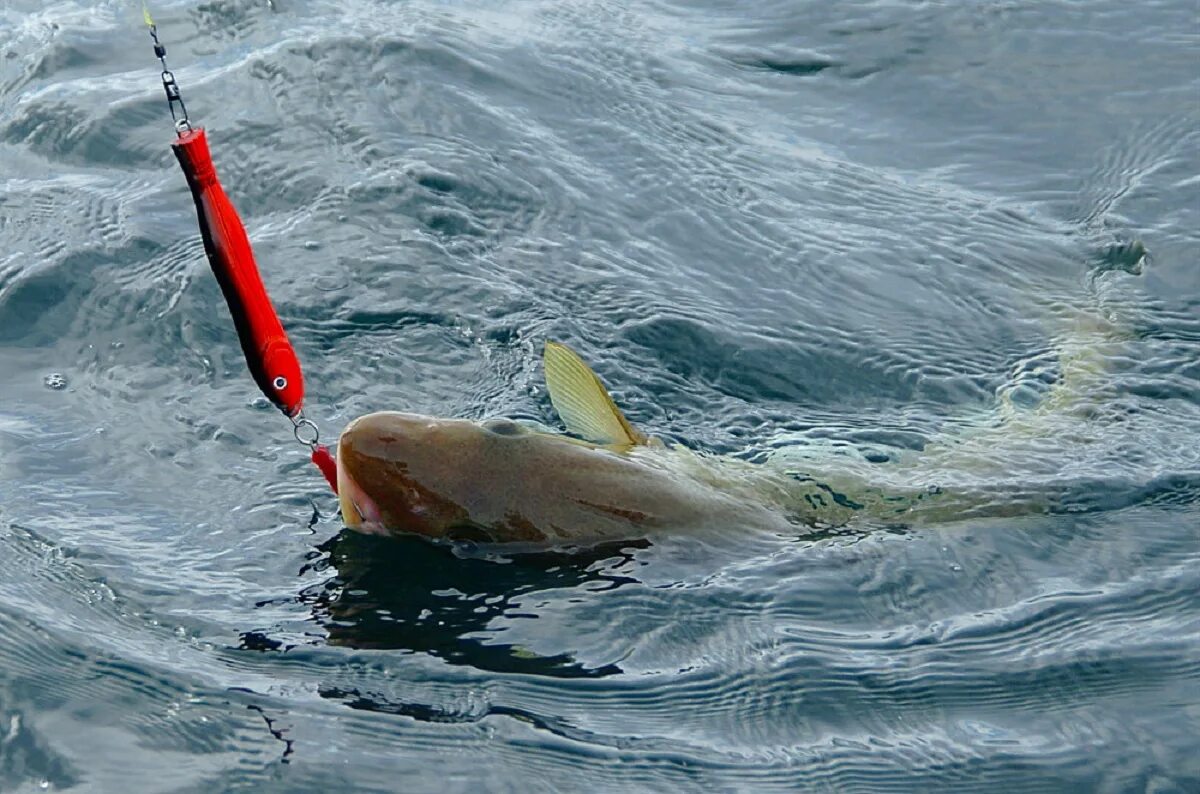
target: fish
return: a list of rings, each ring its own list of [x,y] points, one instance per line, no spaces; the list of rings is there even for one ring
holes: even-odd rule
[[[1094,323],[1082,325],[1059,343],[1059,380],[1036,408],[1023,411],[1003,396],[995,412],[975,423],[972,432],[932,439],[918,455],[894,451],[889,469],[808,443],[791,445],[765,464],[700,452],[647,435],[626,418],[599,377],[574,350],[556,341],[545,342],[543,363],[549,399],[568,433],[544,432],[505,418],[476,421],[389,411],[368,414],[353,421],[338,439],[337,472],[340,509],[345,526],[364,533],[388,535],[410,533],[438,539],[537,545],[587,545],[684,531],[695,534],[758,531],[793,537],[811,530],[835,529],[860,520],[890,526],[984,517],[1010,517],[1056,511],[1058,482],[1052,478],[1039,485],[1019,480],[1029,472],[1004,450],[1026,447],[1031,459],[1042,459],[1046,440],[1075,436],[1092,425],[1086,397],[1099,392],[1119,334],[1114,328]]]

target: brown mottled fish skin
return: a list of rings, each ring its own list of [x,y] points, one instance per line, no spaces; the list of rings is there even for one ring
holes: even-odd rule
[[[385,534],[416,533],[432,537],[463,537],[494,542],[585,543],[646,537],[660,531],[701,528],[787,531],[792,525],[778,512],[734,498],[672,464],[673,449],[641,446],[619,450],[529,430],[505,419],[484,423],[383,411],[358,418],[341,435],[338,452],[339,490],[346,524],[361,531]]]

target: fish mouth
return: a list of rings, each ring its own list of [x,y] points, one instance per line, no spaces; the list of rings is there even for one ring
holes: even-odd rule
[[[376,504],[353,479],[347,470],[347,466],[343,464],[338,466],[338,498],[342,518],[347,527],[363,532],[375,534],[385,534],[386,530],[383,523],[381,512]]]

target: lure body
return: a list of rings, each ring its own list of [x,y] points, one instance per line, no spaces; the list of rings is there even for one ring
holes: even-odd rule
[[[261,279],[244,226],[218,180],[203,128],[184,132],[172,146],[193,194],[206,254],[229,307],[250,372],[264,395],[290,418],[300,414],[304,395],[303,376],[297,356],[277,316]]]

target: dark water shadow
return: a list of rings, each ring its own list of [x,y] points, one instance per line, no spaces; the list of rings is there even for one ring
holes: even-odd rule
[[[523,604],[527,598],[545,590],[581,588],[593,593],[637,582],[633,577],[615,572],[631,560],[634,551],[650,546],[647,541],[620,542],[581,549],[531,551],[500,556],[437,544],[416,537],[380,538],[345,530],[317,547],[322,554],[300,572],[332,570],[336,575],[300,593],[296,600],[311,607],[313,620],[325,630],[327,644],[362,650],[399,650],[429,654],[452,664],[500,673],[523,673],[565,678],[600,677],[622,672],[613,663],[594,668],[577,663],[569,652],[541,657],[513,644],[496,642],[492,621],[499,617],[537,619]],[[281,650],[284,644],[259,632],[245,632],[240,639],[242,649]]]

